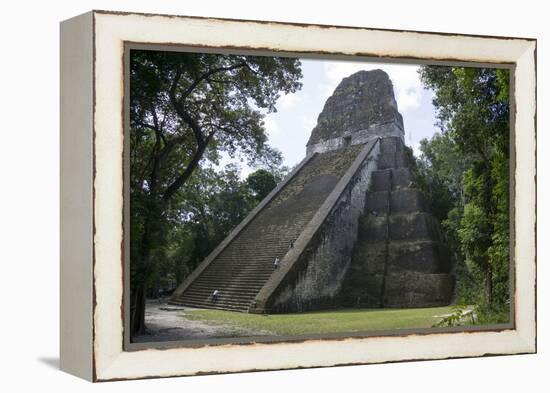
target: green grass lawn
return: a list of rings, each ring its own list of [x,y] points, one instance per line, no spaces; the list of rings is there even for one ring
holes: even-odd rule
[[[441,316],[452,312],[452,307],[444,307],[409,309],[351,309],[285,314],[262,315],[216,310],[192,310],[186,311],[186,318],[216,325],[220,324],[260,331],[267,331],[277,335],[295,335],[344,332],[357,332],[373,330],[401,329],[406,328],[424,328],[431,327],[440,320]]]

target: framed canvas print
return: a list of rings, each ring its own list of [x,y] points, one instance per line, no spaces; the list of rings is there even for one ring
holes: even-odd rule
[[[61,23],[61,369],[89,380],[97,381],[497,355],[536,352],[536,40],[348,27],[93,11]]]

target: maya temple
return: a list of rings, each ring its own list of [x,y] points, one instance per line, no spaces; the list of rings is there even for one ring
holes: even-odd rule
[[[416,186],[411,170],[413,162],[412,151],[405,146],[403,120],[398,110],[391,81],[386,73],[380,70],[358,72],[342,80],[324,106],[307,144],[305,158],[231,233],[174,292],[170,303],[184,306],[220,309],[254,313],[279,313],[350,307],[426,307],[447,305],[452,302],[454,291],[451,257],[436,218],[430,212],[430,202]]]

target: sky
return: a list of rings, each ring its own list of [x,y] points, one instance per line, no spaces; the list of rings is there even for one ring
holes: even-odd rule
[[[292,167],[300,162],[305,156],[307,142],[326,100],[332,93],[342,79],[360,70],[382,69],[387,72],[393,84],[398,108],[403,117],[405,130],[405,143],[412,148],[417,156],[420,139],[431,137],[437,131],[435,113],[432,103],[432,92],[423,88],[417,71],[420,66],[405,64],[394,64],[362,62],[338,61],[319,59],[302,59],[303,87],[298,92],[281,96],[276,103],[277,112],[266,115],[265,124],[269,139],[269,144],[282,152],[285,166]],[[243,166],[241,175],[244,179],[253,169]]]

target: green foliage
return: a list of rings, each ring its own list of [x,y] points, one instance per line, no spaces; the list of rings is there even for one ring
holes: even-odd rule
[[[432,203],[431,209],[434,214],[440,221],[446,219],[449,211],[455,206],[455,202],[463,200],[464,196],[463,186],[461,180],[462,174],[465,170],[468,164],[467,158],[462,155],[448,133],[436,134],[430,140],[424,139],[420,141],[420,149],[422,154],[416,165],[416,179],[423,189],[428,195]]]
[[[494,304],[490,306],[482,303],[476,307],[475,312],[475,324],[479,325],[490,324],[501,324],[510,322],[510,308],[509,301],[499,304]]]
[[[249,163],[269,163],[273,155],[281,156],[266,144],[267,138],[263,122],[264,111],[270,112],[275,111],[275,104],[281,93],[294,92],[301,87],[301,72],[299,60],[290,58],[209,54],[161,51],[145,51],[135,50],[131,52],[130,77],[130,118],[132,130],[132,152],[135,180],[139,181],[144,174],[139,170],[142,166],[153,165],[146,159],[151,157],[155,148],[163,151],[165,163],[162,169],[167,172],[166,188],[170,185],[169,180],[175,180],[175,173],[184,170],[197,153],[197,148],[207,142],[204,153],[209,160],[218,161],[221,152],[227,152],[232,158],[237,154],[247,159]]]
[[[460,228],[458,231],[462,252],[466,259],[467,266],[473,271],[478,274],[483,274],[488,268],[487,264],[488,262],[487,253],[490,242],[490,224],[486,212],[474,203],[469,203],[464,206],[464,212],[460,224]]]
[[[259,202],[262,200],[276,187],[277,183],[275,176],[271,173],[264,169],[259,169],[249,175],[246,181],[248,186],[252,192],[256,200]]]
[[[484,304],[474,306],[470,306],[462,304],[457,304],[451,308],[452,312],[443,317],[443,318],[433,325],[435,327],[449,327],[456,326],[496,324],[509,323],[510,315],[509,305],[503,305],[488,307]]]
[[[453,326],[474,325],[476,324],[475,309],[471,307],[463,305],[456,305],[451,308],[452,312],[443,317],[443,318],[432,326],[437,327],[449,327]]]
[[[433,103],[437,113],[438,124],[442,131],[430,140],[423,140],[420,147],[422,154],[416,165],[420,184],[432,197],[434,214],[440,218],[448,241],[456,260],[456,273],[458,281],[458,302],[462,304],[476,304],[477,321],[500,321],[507,312],[510,297],[509,276],[509,70],[482,68],[423,66],[419,72],[424,85],[435,92]]]

